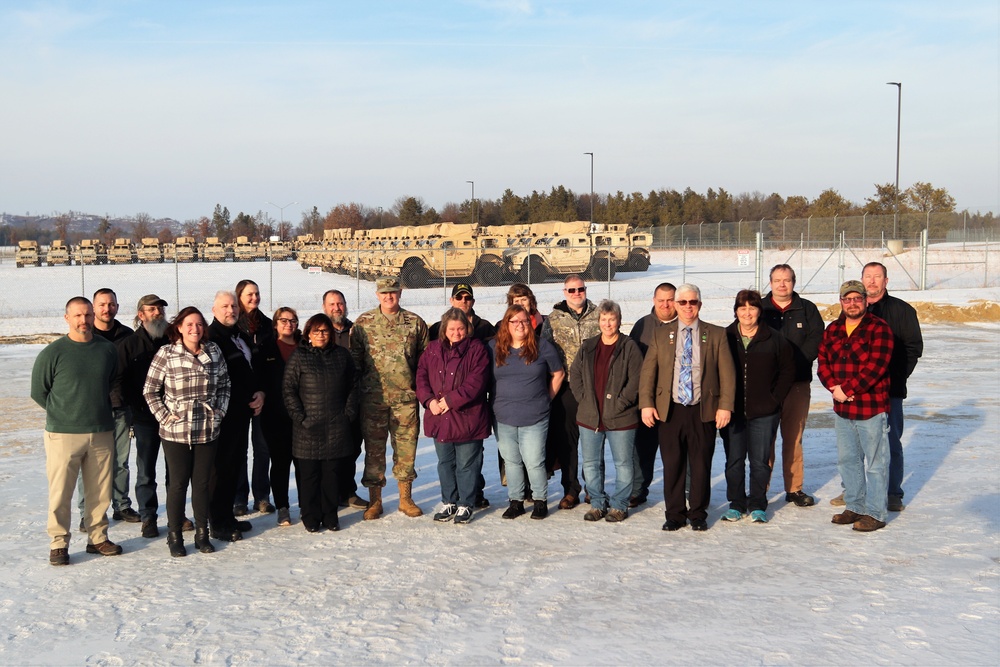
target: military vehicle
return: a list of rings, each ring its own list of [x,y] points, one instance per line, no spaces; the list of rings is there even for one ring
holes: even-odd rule
[[[41,258],[39,254],[37,241],[31,240],[23,240],[18,242],[18,248],[15,254],[15,259],[16,267],[19,268],[26,266],[41,266]]]
[[[56,239],[52,242],[46,254],[46,263],[48,266],[61,265],[66,265],[68,266],[72,264],[72,259],[67,245],[64,240]]]
[[[203,262],[221,262],[226,260],[226,248],[220,241],[218,237],[207,237],[205,242],[199,245],[199,260]]]
[[[197,260],[197,246],[193,237],[182,236],[175,239],[174,246],[173,255],[172,259],[177,262],[193,262]]]
[[[232,256],[233,261],[238,262],[250,262],[254,261],[258,258],[257,251],[255,244],[251,242],[247,236],[238,236],[236,240],[231,244]]]
[[[136,263],[135,247],[129,239],[125,238],[116,238],[112,246],[108,252],[108,262],[112,264],[125,264]]]
[[[136,248],[136,258],[138,262],[143,264],[150,263],[162,263],[164,260],[163,252],[158,238],[154,237],[144,237]]]
[[[98,239],[83,239],[73,250],[74,259],[77,264],[90,265],[103,264],[107,264],[107,250],[103,244]]]

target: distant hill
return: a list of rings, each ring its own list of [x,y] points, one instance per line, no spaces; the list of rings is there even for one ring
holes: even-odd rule
[[[60,224],[65,224],[67,239],[73,244],[84,238],[100,238],[102,229],[108,237],[122,236],[136,238],[135,234],[137,222],[136,217],[108,217],[76,212],[71,213],[56,215],[18,215],[7,213],[0,214],[0,245],[15,245],[18,240],[34,239],[45,245],[59,236],[57,231]],[[141,221],[149,231],[149,235],[156,236],[164,229],[169,229],[173,237],[182,233],[182,223],[171,218],[158,219],[146,218]]]

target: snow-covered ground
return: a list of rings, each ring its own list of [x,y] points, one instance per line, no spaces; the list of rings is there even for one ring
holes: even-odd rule
[[[273,515],[251,517],[255,528],[241,543],[216,543],[218,553],[170,559],[164,539],[144,540],[135,524],[112,523],[109,536],[126,550],[118,559],[83,554],[84,536],[74,533],[68,569],[48,566],[42,412],[27,399],[31,365],[40,345],[0,345],[0,507],[0,664],[582,664],[1000,664],[1000,325],[977,323],[924,325],[925,353],[910,383],[905,437],[907,508],[876,533],[862,534],[830,523],[830,498],[840,493],[829,396],[817,386],[805,441],[806,487],[819,501],[812,509],[785,504],[776,474],[767,525],[720,523],[726,502],[720,445],[713,469],[713,499],[707,533],[661,531],[663,502],[657,497],[620,524],[583,522],[584,507],[558,511],[558,472],[549,489],[551,516],[544,521],[500,520],[506,497],[497,475],[495,440],[487,441],[486,493],[494,505],[463,527],[398,514],[396,486],[387,486],[387,516],[364,523],[358,510],[344,511],[339,533],[307,534],[299,524],[279,529]],[[64,331],[60,306],[82,286],[58,278],[60,267],[0,272],[8,282],[0,309],[0,334]],[[680,269],[670,261],[658,261],[648,274],[623,274],[611,287],[629,322],[647,312],[652,289],[661,279],[681,283]],[[267,304],[267,265],[254,266],[196,267],[182,298],[208,309],[213,291],[249,274],[260,283]],[[281,281],[281,300],[311,312],[322,290],[340,286],[354,305],[354,283],[336,275],[312,276],[289,263]],[[733,293],[753,276],[687,275],[705,291],[704,319],[721,324],[731,321]],[[420,439],[415,498],[427,513],[440,501],[433,444]],[[896,292],[908,300],[958,303],[999,297],[997,288],[975,288],[975,282],[929,292]],[[151,285],[126,272],[158,267],[131,267],[105,275],[127,305],[151,290],[171,300],[173,284]],[[402,302],[430,320],[443,309],[444,290],[405,291]],[[500,317],[503,288],[477,288],[478,310],[491,320]],[[59,310],[48,315],[17,318],[11,304],[23,299],[54,301]],[[809,298],[829,305],[839,275],[834,271]],[[537,289],[543,310],[560,297],[558,283]],[[800,285],[820,269],[818,262],[799,271]],[[591,299],[606,296],[606,285],[592,285]],[[963,266],[941,280],[960,283]],[[707,268],[735,268],[728,258]]]

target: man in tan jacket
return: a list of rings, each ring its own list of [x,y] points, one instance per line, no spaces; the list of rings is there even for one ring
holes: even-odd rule
[[[657,328],[646,353],[640,379],[639,401],[643,424],[659,429],[660,449],[664,472],[665,523],[662,530],[673,531],[683,528],[689,520],[694,531],[707,531],[707,508],[710,501],[711,467],[716,431],[729,423],[734,405],[736,376],[724,329],[700,320],[701,295],[698,286],[684,284],[677,289],[675,303],[678,320]],[[685,499],[685,477],[689,465],[691,475],[689,509]]]

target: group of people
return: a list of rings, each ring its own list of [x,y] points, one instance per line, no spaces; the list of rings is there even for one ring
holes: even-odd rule
[[[171,556],[186,556],[183,532],[193,530],[196,550],[212,553],[212,540],[238,541],[253,526],[241,517],[249,512],[276,513],[279,526],[291,525],[289,479],[294,461],[300,520],[306,531],[339,530],[339,507],[363,508],[365,521],[382,516],[388,441],[392,447],[392,473],[399,487],[399,511],[413,518],[424,514],[411,495],[422,406],[424,433],[435,441],[442,500],[434,521],[470,522],[476,510],[489,506],[482,472],[485,438],[495,433],[508,504],[501,518],[548,516],[548,482],[559,470],[563,511],[588,502],[584,520],[618,522],[647,501],[657,452],[663,463],[665,530],[706,530],[716,433],[724,441],[727,500],[723,521],[767,522],[768,491],[780,432],[785,500],[803,508],[816,502],[803,488],[802,440],[809,408],[814,361],[821,384],[833,394],[843,495],[830,501],[845,507],[832,521],[866,532],[884,527],[888,512],[903,510],[902,399],[923,345],[914,308],[887,293],[887,269],[873,262],[839,290],[842,314],[826,328],[815,305],[794,292],[795,272],[785,263],[771,269],[769,294],[744,289],[735,296],[733,323],[722,327],[700,320],[701,294],[697,285],[661,283],[654,289],[652,310],[623,335],[621,309],[614,301],[591,302],[582,276],[565,278],[562,301],[544,316],[527,284],[511,285],[503,318],[494,325],[477,316],[472,285],[455,284],[449,309],[431,326],[399,304],[402,290],[395,277],[376,281],[377,307],[350,321],[344,294],[334,289],[323,294],[322,309],[301,326],[295,309],[279,307],[272,318],[261,312],[259,287],[250,279],[214,296],[211,324],[197,308],[185,307],[168,323],[165,300],[150,294],[138,300],[134,330],[117,322],[118,299],[110,288],[69,300],[64,313],[70,332],[41,351],[32,370],[32,398],[46,410],[45,444],[49,494],[50,563],[68,565],[72,492],[80,480],[81,531],[88,534],[87,552],[116,556],[122,549],[107,538],[108,506],[114,519],[140,523],[143,538],[159,537],[156,465],[161,447],[165,458],[168,546]],[[136,511],[128,494],[131,433],[136,441]],[[366,499],[359,496],[354,470],[363,445]],[[614,490],[605,489],[605,445],[616,469]],[[193,522],[185,513],[189,487]],[[252,442],[253,470],[247,473]]]

